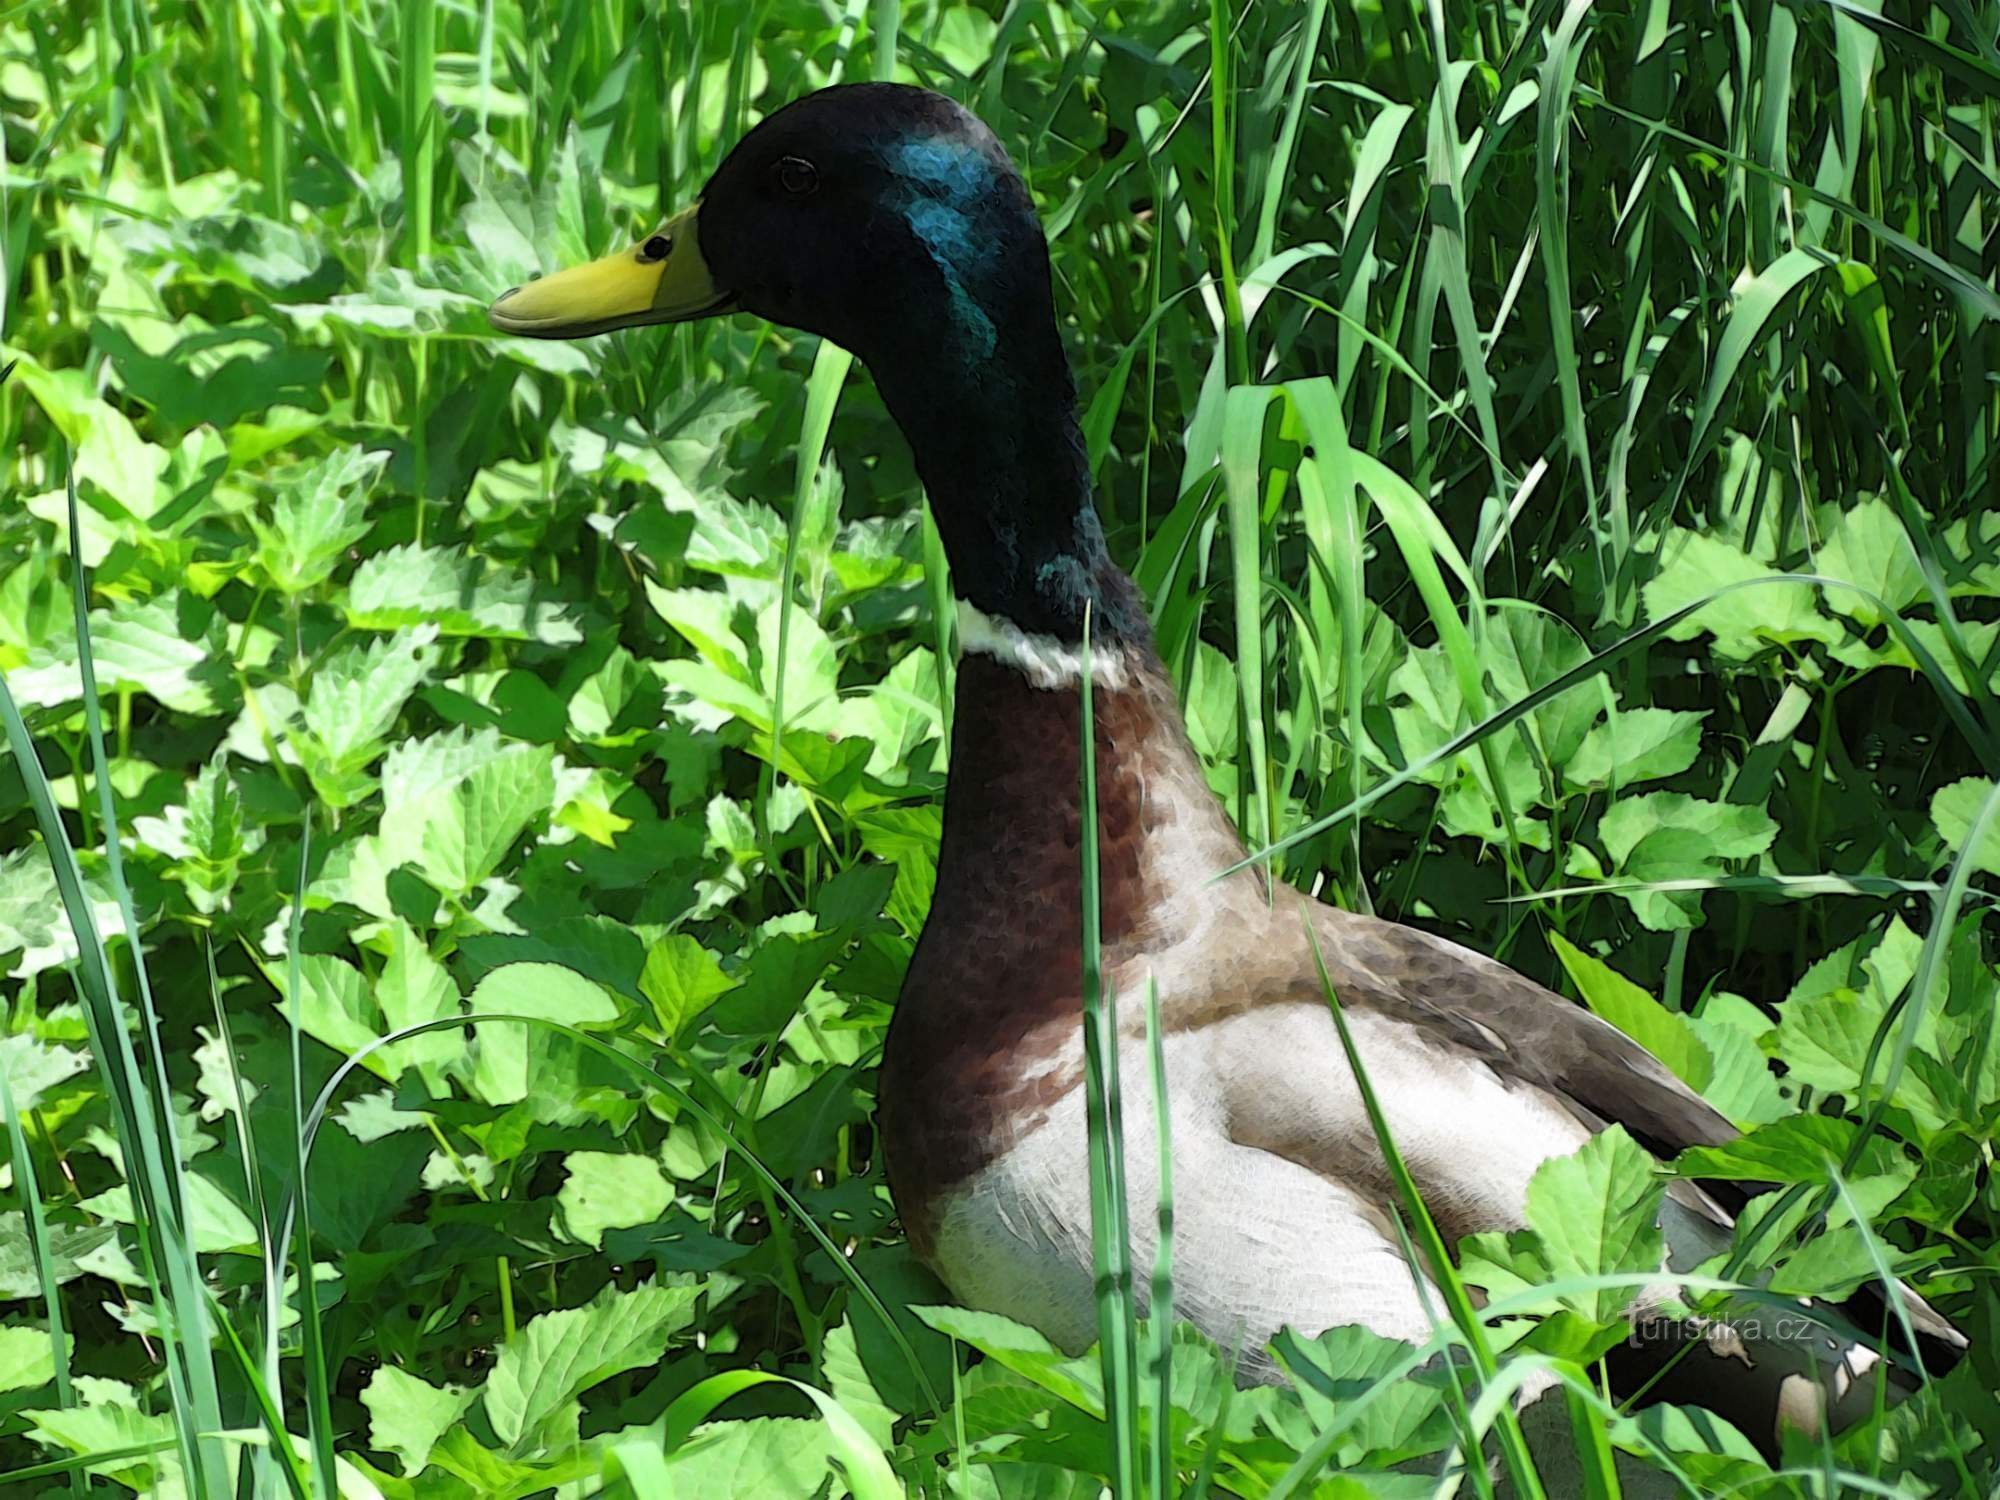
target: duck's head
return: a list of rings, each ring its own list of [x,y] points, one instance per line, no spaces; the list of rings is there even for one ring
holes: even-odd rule
[[[1025,185],[994,135],[976,116],[941,94],[900,84],[861,84],[829,88],[801,98],[765,119],[731,150],[696,201],[625,250],[512,289],[492,305],[491,321],[506,333],[545,338],[573,338],[639,325],[685,321],[738,310],[827,337],[853,351],[878,373],[921,344],[934,379],[942,366],[988,367],[1028,329],[1053,335],[1046,246]]]
[[[738,310],[830,338],[861,358],[915,452],[962,598],[1024,630],[1075,639],[1087,600],[1107,630],[1137,635],[1144,627],[1126,595],[1104,599],[1100,579],[1110,576],[1074,412],[1074,393],[1054,314],[1047,245],[1026,186],[994,134],[967,109],[932,91],[894,84],[856,84],[807,95],[769,116],[734,147],[695,202],[626,250],[512,289],[491,306],[490,320],[505,333],[566,339],[646,324],[686,321]]]

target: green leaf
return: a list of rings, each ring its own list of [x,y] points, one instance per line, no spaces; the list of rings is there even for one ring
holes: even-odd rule
[[[144,603],[129,603],[90,613],[89,626],[98,689],[107,700],[120,691],[145,696],[179,712],[207,716],[221,711],[216,694],[218,674],[203,643],[183,638],[179,616],[180,593],[171,591]],[[26,664],[8,671],[8,688],[24,707],[52,707],[81,700],[81,684],[77,640],[66,634],[59,642],[30,653]]]
[[[617,1006],[603,988],[569,969],[550,963],[511,963],[495,969],[481,980],[468,999],[471,1013],[546,1017],[579,1027],[609,1023],[617,1019]],[[488,1104],[516,1104],[530,1097],[531,1085],[549,1082],[531,1075],[531,1031],[546,1036],[542,1029],[499,1022],[486,1022],[476,1026],[476,1059],[471,1078],[472,1087]]]
[[[1644,1047],[1697,1092],[1706,1088],[1713,1075],[1713,1059],[1684,1016],[1668,1010],[1648,993],[1593,956],[1583,952],[1558,934],[1550,933],[1551,944],[1591,1011],[1609,1022]]]
[[[1688,1021],[1706,1048],[1714,1065],[1711,1078],[1701,1090],[1707,1100],[1739,1127],[1775,1121],[1792,1114],[1797,1107],[1786,1098],[1764,1052],[1757,1044],[1757,1034],[1711,1013],[1715,1010],[1712,998],[1708,1011]]]
[[[1767,850],[1775,838],[1778,826],[1761,808],[1708,801],[1675,792],[1654,792],[1618,800],[1605,814],[1599,826],[1606,847],[1615,863],[1623,864],[1641,839],[1660,828],[1692,832],[1717,860],[1750,858]]]
[[[859,1349],[851,1320],[844,1320],[826,1335],[822,1348],[822,1369],[830,1394],[879,1448],[888,1449],[892,1446],[893,1430],[898,1414],[894,1408],[884,1403],[868,1373]]]
[[[712,1423],[699,1427],[666,1459],[664,1470],[667,1496],[700,1496],[705,1500],[810,1500],[822,1493],[829,1473],[832,1442],[824,1422],[788,1418],[764,1417]]]
[[[357,447],[347,447],[314,462],[272,476],[277,492],[268,524],[252,514],[245,517],[259,542],[253,560],[280,593],[297,594],[325,582],[343,559],[348,548],[367,533],[366,494],[387,460],[386,452],[367,454]]]
[[[1884,1023],[1892,997],[1873,984],[1860,991],[1844,988],[1821,994],[1795,996],[1781,1005],[1776,1047],[1794,1080],[1855,1099],[1873,1038]],[[1932,1091],[1917,1068],[1903,1070],[1892,1102],[1908,1110],[1926,1129],[1940,1129],[1954,1112]],[[1936,1058],[1935,1017],[1927,1011],[1918,1024],[1915,1051]],[[1885,1037],[1875,1062],[1873,1075],[1878,1084],[1885,1075],[1894,1035]]]
[[[446,635],[534,641],[555,645],[576,644],[583,636],[566,608],[539,597],[533,578],[486,563],[461,550],[405,545],[374,554],[358,566],[343,603],[349,624],[358,629],[391,630],[425,624]]]
[[[1933,796],[1930,807],[1931,820],[1946,847],[1956,854],[1963,849],[1972,827],[1986,801],[1993,793],[1994,783],[1989,778],[1973,776],[1956,781],[1942,788]],[[1988,820],[1983,838],[1970,856],[1972,868],[2000,876],[2000,815]]]
[[[82,1053],[43,1042],[28,1034],[0,1035],[0,1071],[5,1073],[13,1106],[24,1116],[38,1105],[46,1092],[89,1067],[89,1059]]]
[[[1575,1154],[1545,1162],[1530,1179],[1526,1214],[1556,1278],[1658,1270],[1662,1264],[1663,1242],[1657,1219],[1664,1186],[1652,1157],[1617,1124],[1598,1133]],[[1611,1322],[1634,1296],[1633,1288],[1562,1293],[1562,1301],[1573,1310],[1598,1322]]]
[[[512,1449],[520,1452],[542,1422],[583,1392],[614,1375],[659,1362],[675,1335],[690,1325],[702,1284],[692,1279],[664,1279],[625,1293],[610,1287],[584,1307],[550,1312],[533,1318],[503,1345],[484,1389],[484,1409],[495,1433]]]
[[[1666,631],[1668,639],[1689,640],[1705,633],[1713,635],[1717,655],[1745,662],[1774,645],[1816,641],[1831,645],[1843,638],[1841,628],[1816,610],[1815,590],[1805,585],[1774,584],[1766,587],[1737,589],[1713,600]],[[1741,580],[1777,577],[1776,571],[1749,556],[1734,542],[1677,528],[1669,532],[1661,546],[1659,571],[1642,591],[1649,617],[1657,620]]]
[[[1038,1387],[1095,1416],[1102,1417],[1104,1410],[1101,1382],[1094,1357],[1071,1358],[1065,1355],[1038,1332],[998,1315],[961,1308],[931,1306],[910,1309],[930,1327],[976,1349]]]
[[[1763,1126],[1719,1146],[1690,1148],[1676,1162],[1677,1171],[1689,1176],[1778,1184],[1826,1182],[1828,1166],[1844,1159],[1859,1128],[1852,1120],[1803,1113]],[[1884,1171],[1892,1151],[1886,1142],[1876,1137],[1865,1149],[1863,1171]]]
[[[382,1014],[385,1034],[459,1013],[463,1007],[457,985],[407,922],[398,918],[389,924],[385,936],[389,951],[374,993]],[[442,1089],[445,1065],[464,1054],[464,1036],[448,1028],[414,1037],[382,1049],[385,1067],[392,1077],[408,1066],[417,1066],[434,1090]]]
[[[254,1253],[261,1248],[261,1238],[249,1218],[224,1190],[195,1171],[184,1175],[188,1216],[195,1248],[204,1254],[237,1251]],[[121,1183],[84,1201],[83,1207],[100,1218],[127,1225],[137,1224],[130,1189]]]
[[[1824,576],[1850,581],[1876,598],[1868,598],[1847,589],[1826,589],[1827,606],[1870,626],[1879,624],[1889,615],[1898,613],[1924,595],[1924,583],[1919,563],[1905,528],[1891,503],[1878,496],[1838,512],[1834,526],[1812,560],[1811,570]]]
[[[1564,781],[1572,787],[1626,786],[1676,775],[1693,765],[1699,753],[1701,727],[1707,713],[1644,708],[1618,711],[1608,721],[1590,730],[1573,756],[1561,768]]]
[[[424,875],[444,893],[463,896],[495,872],[512,845],[534,820],[550,812],[555,794],[552,750],[545,746],[520,746],[471,770],[443,799],[431,807],[422,829],[420,853],[416,862]]]
[[[362,1403],[370,1410],[369,1445],[376,1450],[396,1454],[405,1476],[415,1476],[426,1467],[433,1447],[478,1397],[479,1392],[454,1386],[435,1387],[393,1365],[379,1365],[360,1394]]]
[[[429,632],[404,631],[389,640],[355,644],[337,653],[316,671],[300,714],[306,737],[302,757],[319,795],[338,808],[351,805],[373,790],[373,781],[359,773],[381,755],[388,735],[409,698],[424,681],[439,658]]]
[[[14,1301],[40,1297],[43,1284],[30,1253],[30,1243],[23,1213],[0,1214],[0,1299]],[[55,1223],[49,1226],[48,1241],[53,1277],[60,1286],[84,1274],[84,1261],[116,1238],[116,1230],[105,1224],[78,1226]]]
[[[651,1223],[664,1213],[673,1195],[657,1162],[641,1154],[580,1151],[568,1153],[562,1160],[567,1177],[557,1197],[565,1233],[571,1240],[600,1249],[605,1231]]]
[[[383,1035],[367,977],[346,961],[328,954],[303,954],[299,956],[296,1018],[302,1031],[344,1055],[353,1055]],[[290,1019],[294,1015],[294,1004],[284,997],[287,969],[283,963],[265,964],[266,978],[279,990],[277,1008]],[[371,1056],[376,1071],[386,1071],[386,1065]]]
[[[36,1389],[52,1381],[55,1373],[54,1350],[49,1332],[45,1329],[10,1324],[0,1326],[0,1392]]]
[[[655,944],[648,952],[639,983],[642,992],[651,1001],[663,1032],[671,1043],[679,1039],[692,1021],[717,999],[741,983],[741,977],[724,974],[719,959],[688,934],[672,934]]]
[[[1638,882],[1705,881],[1725,872],[1724,861],[1750,858],[1768,849],[1777,834],[1777,825],[1761,808],[1708,801],[1678,793],[1655,792],[1619,799],[1600,819],[1599,832],[1622,878]],[[1621,892],[1643,923],[1656,930],[1692,927],[1701,922],[1701,888]]]
[[[156,1450],[146,1456],[121,1458],[88,1465],[85,1472],[107,1476],[140,1493],[182,1494],[182,1471],[174,1449],[174,1425],[170,1416],[141,1412],[136,1391],[114,1380],[78,1381],[85,1404],[66,1408],[23,1412],[34,1440],[45,1448],[71,1455],[83,1456],[149,1446]]]

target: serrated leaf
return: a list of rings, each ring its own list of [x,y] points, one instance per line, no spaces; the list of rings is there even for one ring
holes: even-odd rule
[[[1933,824],[1947,847],[1956,855],[1964,848],[1974,822],[1989,797],[1993,795],[1994,783],[1985,777],[1966,777],[1941,788],[1932,798],[1930,812]],[[1994,815],[1987,823],[1984,835],[1970,857],[1974,868],[1990,874],[2000,874],[2000,815]]]
[[[253,560],[279,592],[293,595],[323,583],[344,558],[346,550],[369,530],[365,496],[387,459],[386,452],[370,454],[349,446],[308,464],[277,473],[272,479],[277,491],[269,523],[252,514],[246,518],[259,543]]]
[[[742,982],[741,977],[725,974],[717,957],[687,934],[671,934],[650,948],[639,982],[641,990],[651,1002],[661,1028],[670,1042],[678,1039],[690,1022],[711,1004]]]
[[[1872,597],[1846,589],[1826,589],[1828,607],[1872,626],[1916,601],[1924,590],[1921,569],[1907,533],[1893,506],[1879,495],[1840,511],[1837,521],[1812,560],[1811,570],[1821,575],[1851,582]]]
[[[520,1450],[542,1422],[586,1390],[616,1374],[658,1362],[677,1332],[689,1326],[702,1283],[688,1279],[659,1281],[625,1293],[611,1287],[586,1306],[545,1313],[530,1320],[502,1348],[484,1389],[485,1412],[495,1432],[511,1449]]]
[[[188,1220],[195,1248],[202,1253],[257,1250],[260,1244],[259,1234],[245,1213],[222,1189],[195,1171],[184,1175]],[[121,1184],[84,1201],[82,1206],[98,1217],[129,1226],[137,1222],[129,1188]]]
[[[555,792],[552,751],[547,746],[520,746],[473,769],[426,813],[416,863],[427,878],[446,894],[463,896],[496,871],[509,849],[534,820],[551,811]]]
[[[55,1374],[54,1348],[49,1332],[45,1329],[19,1325],[0,1326],[0,1392],[35,1389],[51,1381]]]
[[[89,1065],[87,1057],[82,1053],[43,1042],[28,1034],[0,1035],[0,1069],[6,1076],[13,1105],[23,1116],[38,1105],[48,1090],[85,1070]]]
[[[711,1500],[811,1500],[823,1491],[829,1471],[833,1445],[823,1422],[788,1418],[762,1417],[711,1423],[699,1427],[665,1460],[664,1475],[668,1494],[696,1496]]]
[[[1657,1220],[1664,1185],[1653,1158],[1619,1126],[1613,1125],[1598,1133],[1575,1154],[1546,1161],[1531,1178],[1527,1196],[1527,1219],[1542,1247],[1552,1274],[1557,1278],[1659,1270],[1663,1261],[1663,1239]],[[1609,1323],[1632,1300],[1633,1288],[1562,1293],[1562,1302],[1582,1316]]]
[[[1698,755],[1704,713],[1646,708],[1620,711],[1588,732],[1573,756],[1560,767],[1565,783],[1577,787],[1608,785],[1626,786],[1676,775],[1693,765]]]
[[[562,1161],[567,1177],[557,1196],[565,1234],[576,1242],[600,1249],[606,1231],[651,1223],[664,1213],[673,1196],[659,1165],[642,1154],[580,1151],[568,1153]]]
[[[483,978],[468,999],[472,1014],[518,1015],[544,1017],[582,1028],[616,1020],[617,1006],[603,988],[571,970],[550,963],[512,963],[497,968]],[[488,1021],[475,1027],[477,1059],[471,1078],[472,1087],[488,1104],[515,1104],[529,1098],[531,1044],[524,1025]]]
[[[508,571],[461,550],[410,545],[388,549],[365,560],[356,570],[343,602],[349,624],[359,629],[390,630],[425,624],[446,635],[541,641],[546,644],[573,644],[583,637],[565,607],[539,597],[532,577]]]
[[[433,1447],[477,1398],[480,1392],[446,1384],[441,1389],[390,1364],[378,1366],[359,1397],[370,1413],[369,1446],[398,1456],[405,1476],[414,1477],[426,1467]]]
[[[122,604],[90,614],[89,625],[97,685],[105,700],[122,690],[149,697],[169,708],[195,715],[211,715],[220,711],[216,691],[218,677],[204,643],[183,639],[178,611],[181,594],[174,590],[142,603]],[[26,664],[8,671],[8,689],[24,707],[51,707],[81,700],[81,681],[77,640],[68,634],[58,642],[30,654]]]
[[[1668,639],[1689,640],[1705,633],[1713,635],[1716,654],[1735,660],[1749,660],[1775,645],[1817,640],[1832,646],[1842,638],[1842,628],[1816,610],[1814,588],[1776,582],[1762,587],[1736,589],[1707,603],[1666,631]],[[1660,549],[1660,570],[1642,591],[1649,618],[1658,620],[1691,603],[1705,599],[1727,585],[1750,579],[1776,578],[1776,572],[1748,555],[1733,542],[1677,528],[1669,532]]]
[[[956,1307],[920,1306],[910,1309],[928,1326],[976,1349],[1042,1389],[1095,1416],[1103,1416],[1102,1388],[1094,1359],[1068,1357],[1037,1331],[996,1314]]]

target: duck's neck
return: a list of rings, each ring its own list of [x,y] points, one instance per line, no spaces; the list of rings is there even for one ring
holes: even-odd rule
[[[1141,601],[1110,558],[1092,501],[1088,461],[1076,417],[1072,382],[1052,320],[1040,325],[1001,323],[992,355],[974,359],[948,341],[925,360],[900,360],[876,368],[878,388],[910,444],[939,529],[958,596],[995,624],[1072,649],[1082,643],[1087,612],[1091,637],[1102,648],[1151,638]]]

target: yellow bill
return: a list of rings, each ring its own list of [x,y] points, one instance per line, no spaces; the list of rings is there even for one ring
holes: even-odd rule
[[[559,271],[507,292],[489,307],[489,320],[501,331],[525,337],[577,338],[633,326],[691,320],[728,310],[734,294],[714,284],[698,243],[697,204],[670,218],[637,245],[597,260]]]

